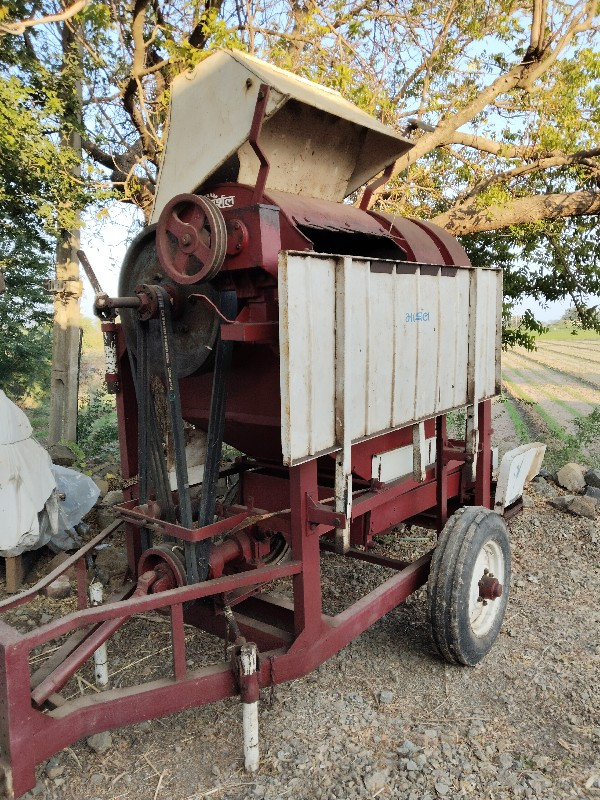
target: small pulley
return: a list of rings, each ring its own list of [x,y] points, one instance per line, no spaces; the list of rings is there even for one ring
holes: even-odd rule
[[[192,194],[181,194],[174,197],[163,209],[158,222],[156,234],[156,246],[160,264],[170,278],[180,284],[193,284],[203,280],[210,280],[218,273],[224,261],[227,245],[227,232],[224,218],[218,207],[204,197]]]

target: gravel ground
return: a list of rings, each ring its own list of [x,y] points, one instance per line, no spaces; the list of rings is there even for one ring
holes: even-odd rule
[[[526,511],[511,523],[513,574],[509,606],[501,635],[487,658],[474,669],[445,665],[434,652],[427,624],[425,589],[417,593],[311,675],[263,694],[260,709],[262,759],[259,774],[249,777],[242,769],[240,704],[234,699],[114,732],[93,742],[97,752],[82,740],[40,767],[34,797],[81,800],[243,800],[389,798],[428,800],[435,798],[600,798],[600,614],[597,598],[600,593],[599,520],[580,519],[550,507],[532,483]],[[112,645],[113,681],[157,675],[171,657],[163,650],[167,626],[147,617]],[[326,555],[323,559],[325,605],[333,611],[380,582],[387,572],[377,567]],[[191,662],[221,654],[223,645],[207,635],[189,632]],[[429,546],[426,533],[414,529],[399,533],[400,554]],[[393,540],[386,536],[380,546],[389,552]],[[32,623],[21,614],[20,622],[25,628]],[[45,612],[35,606],[34,618]]]

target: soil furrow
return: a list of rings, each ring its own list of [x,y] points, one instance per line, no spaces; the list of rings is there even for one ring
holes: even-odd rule
[[[585,386],[573,386],[573,379],[555,368],[545,367],[538,369],[532,369],[527,361],[521,354],[511,353],[509,359],[505,359],[506,367],[517,371],[519,382],[525,384],[535,386],[550,399],[569,410],[574,416],[583,416],[589,414],[600,401],[600,392]]]
[[[559,364],[554,359],[553,363],[549,363],[545,360],[534,357],[526,351],[519,350],[518,355],[535,365],[552,369],[573,379],[578,383],[590,387],[595,390],[600,390],[600,375],[587,370],[585,375],[591,375],[593,378],[583,377],[581,373],[582,363],[576,359],[576,366],[571,364],[566,368]],[[573,368],[578,369],[578,371],[572,371]]]
[[[585,352],[589,355],[583,355],[578,351],[575,357],[579,360],[591,363],[600,366],[600,350],[596,351],[590,351],[586,350]],[[545,346],[541,348],[539,346],[537,350],[547,353],[553,353],[568,357],[573,357],[571,349],[570,353],[567,349],[554,348]],[[598,357],[589,357],[591,352]]]

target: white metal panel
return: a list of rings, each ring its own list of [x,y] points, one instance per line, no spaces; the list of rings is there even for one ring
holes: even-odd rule
[[[282,253],[279,274],[281,388],[282,426],[282,445],[291,460],[300,459],[308,455],[335,448],[335,433],[335,259],[305,256],[301,261],[292,261],[295,268],[289,269],[289,262]]]
[[[419,274],[416,278],[419,292],[418,305],[415,315],[420,313],[424,316],[428,314],[427,318],[419,323],[418,318],[414,323],[417,327],[417,379],[414,420],[420,419],[432,413],[436,408],[436,398],[439,381],[438,368],[438,353],[440,338],[439,301],[439,280],[437,276]]]
[[[350,350],[351,356],[349,367],[351,371],[349,392],[350,398],[350,419],[349,423],[351,439],[355,440],[367,436],[367,428],[366,423],[368,411],[368,386],[364,377],[368,374],[370,349],[369,344],[369,307],[365,302],[368,290],[369,273],[359,261],[352,259],[346,259],[344,265],[347,275],[349,289],[345,299],[350,308],[352,321]]]
[[[513,503],[521,497],[524,486],[539,472],[546,450],[547,445],[537,442],[523,445],[505,453],[501,462],[498,477],[495,499],[495,510],[499,513],[503,513],[505,508]]]
[[[372,478],[382,483],[386,483],[412,473],[413,469],[414,450],[413,445],[406,445],[399,448],[372,456]],[[434,436],[425,440],[425,466],[429,466],[435,462],[436,452],[436,441]]]
[[[472,402],[472,390],[481,399],[495,394],[495,366],[498,282],[496,272],[460,267],[455,270],[371,261],[365,259],[297,253],[280,254],[280,317],[282,416],[282,441],[285,463],[295,463],[325,451],[340,449],[348,429],[353,441],[405,426]],[[336,408],[344,427],[336,426],[335,382],[344,392],[343,410]],[[336,359],[335,354],[344,352],[344,358]]]
[[[367,403],[365,427],[366,431],[386,429],[392,427],[392,397],[393,383],[389,370],[394,361],[394,341],[393,332],[395,328],[394,284],[396,276],[392,274],[377,274],[363,268],[369,286],[364,301],[368,306],[368,367],[365,384]],[[377,291],[373,291],[371,285],[375,281],[377,285]]]
[[[394,388],[393,426],[400,426],[408,419],[414,419],[415,400],[417,391],[417,361],[415,357],[407,359],[406,353],[417,353],[417,347],[418,325],[410,321],[410,313],[405,310],[418,308],[418,282],[413,275],[407,275],[404,280],[395,282],[395,301],[398,309],[396,335],[394,339],[395,348],[392,379]]]

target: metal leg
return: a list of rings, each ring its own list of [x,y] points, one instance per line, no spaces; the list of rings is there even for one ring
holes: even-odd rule
[[[480,448],[479,457],[477,461],[475,481],[475,504],[487,508],[491,508],[491,493],[490,489],[491,483],[492,454],[491,451],[491,400],[486,400],[479,403],[478,410],[478,424],[480,436]]]
[[[35,751],[32,747],[30,733],[31,724],[30,675],[27,650],[17,647],[22,637],[5,623],[0,622],[0,696],[2,700],[0,711],[0,748],[1,752],[0,765],[4,773],[4,795],[10,800],[23,794],[34,787],[36,783],[35,768]]]
[[[447,465],[444,459],[444,452],[447,446],[446,416],[439,416],[436,420],[436,495],[437,517],[437,532],[440,533],[446,524],[448,513]]]
[[[322,630],[322,614],[319,537],[311,533],[307,510],[307,495],[317,496],[317,464],[315,459],[290,469],[291,542],[292,548],[292,558],[302,562],[302,572],[293,577],[294,609],[294,623],[296,638],[293,648],[301,647],[307,641],[314,641]]]

